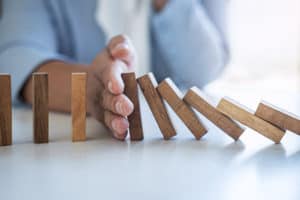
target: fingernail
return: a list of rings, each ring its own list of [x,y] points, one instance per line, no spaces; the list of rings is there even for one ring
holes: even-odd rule
[[[116,110],[119,114],[123,114],[124,112],[123,107],[123,103],[121,101],[117,101],[116,106],[115,104]]]
[[[110,80],[108,83],[108,87],[109,91],[113,93],[112,82]]]

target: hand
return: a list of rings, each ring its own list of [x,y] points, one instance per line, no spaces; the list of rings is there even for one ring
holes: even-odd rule
[[[95,59],[88,69],[87,96],[87,109],[89,114],[90,114],[99,121],[104,123],[112,132],[114,137],[121,140],[125,139],[127,134],[127,130],[130,126],[126,117],[132,113],[134,108],[133,103],[129,100],[127,96],[123,94],[124,88],[124,84],[120,75],[125,72],[132,71],[136,60],[136,53],[131,42],[127,37],[120,35],[112,38],[108,45]]]

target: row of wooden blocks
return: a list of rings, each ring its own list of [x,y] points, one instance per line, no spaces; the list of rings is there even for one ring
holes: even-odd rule
[[[122,78],[125,84],[125,88],[124,92],[134,104],[134,111],[128,118],[130,126],[129,131],[131,140],[141,140],[144,138],[138,94],[138,85],[139,85],[160,129],[164,139],[168,139],[176,135],[176,131],[171,121],[164,102],[165,100],[191,132],[197,140],[207,133],[207,129],[203,123],[197,116],[192,107],[235,140],[238,140],[245,129],[239,123],[243,124],[277,143],[279,143],[287,130],[300,135],[300,118],[290,113],[265,102],[260,103],[255,113],[249,109],[228,98],[223,98],[215,108],[204,96],[198,88],[192,87],[184,96],[171,79],[167,78],[158,84],[152,73],[149,73],[137,79],[134,72],[122,74]],[[48,73],[33,73],[33,137],[35,143],[47,143],[49,138],[48,125]],[[86,73],[72,73],[72,96],[71,100],[72,122],[72,141],[84,141],[86,138],[86,86],[87,77]],[[9,74],[0,74],[0,146],[12,145],[12,120],[11,85],[11,79]]]

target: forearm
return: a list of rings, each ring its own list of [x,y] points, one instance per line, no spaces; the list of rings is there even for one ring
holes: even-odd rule
[[[71,76],[72,72],[86,72],[87,68],[86,66],[77,64],[71,64],[60,61],[49,61],[37,68],[35,72],[47,72],[49,80],[49,109],[54,111],[65,112],[70,112],[71,106]],[[26,103],[32,104],[32,78],[30,77],[25,84],[22,91],[22,95]]]

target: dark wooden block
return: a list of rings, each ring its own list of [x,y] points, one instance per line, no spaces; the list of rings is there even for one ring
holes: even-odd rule
[[[125,84],[124,94],[133,102],[134,106],[134,110],[132,114],[128,116],[129,124],[130,139],[133,140],[143,140],[144,136],[143,135],[142,123],[141,118],[140,108],[138,96],[138,87],[135,74],[136,73],[133,72],[129,73],[124,73],[122,74],[122,78]]]
[[[192,132],[196,139],[200,139],[201,137],[207,133],[207,131],[206,127],[202,124],[200,120],[194,112],[183,100],[183,96],[171,79],[167,78],[158,85],[157,89],[161,96],[164,98],[174,111],[189,129]]]
[[[49,121],[48,116],[49,115],[48,108],[48,74],[46,73],[33,73],[33,120],[34,142],[37,143],[47,143],[48,141],[48,125]]]
[[[167,112],[166,108],[161,97],[157,91],[156,89],[157,85],[157,81],[152,73],[148,73],[137,80],[144,95],[152,112],[157,123],[164,137],[164,139],[168,139],[176,135],[176,130],[175,130]]]
[[[11,145],[12,143],[12,112],[11,93],[11,79],[10,75],[6,74],[0,74],[0,146]]]
[[[300,117],[286,111],[268,103],[264,101],[262,101],[259,105],[255,113],[255,115],[285,130],[288,130],[297,134],[300,135]]]
[[[194,87],[188,91],[184,97],[184,101],[185,101],[194,108],[202,114],[209,120],[235,140],[237,140],[244,131],[244,129],[231,119],[219,111],[206,100],[205,99],[198,88]]]

